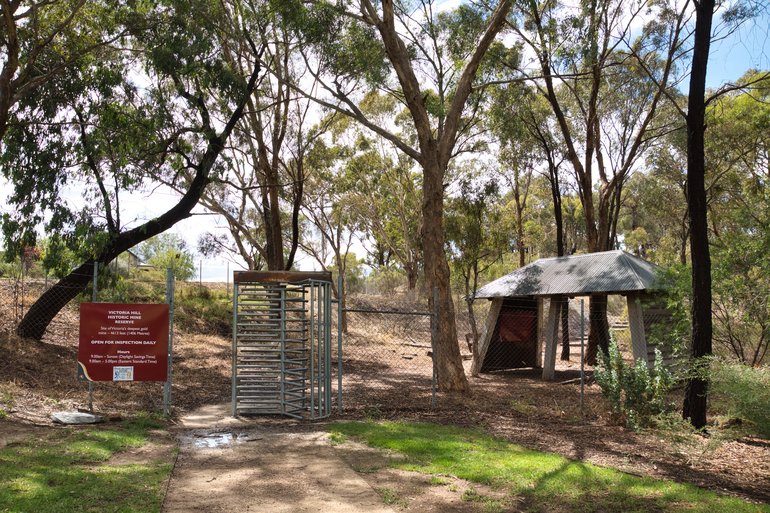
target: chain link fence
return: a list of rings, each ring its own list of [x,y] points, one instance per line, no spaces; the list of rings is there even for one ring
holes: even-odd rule
[[[404,405],[413,405],[425,408],[430,406],[433,386],[433,364],[431,339],[433,314],[428,310],[427,301],[423,306],[416,302],[400,302],[376,296],[359,296],[348,297],[342,316],[343,360],[343,385],[345,409],[392,407],[398,400]],[[339,356],[335,348],[335,360]]]
[[[590,297],[563,298],[557,315],[551,316],[551,301],[547,298],[508,298],[490,302],[489,316],[480,321],[478,370],[483,373],[523,368],[539,368],[547,363],[548,338],[553,337],[555,341],[555,364],[557,370],[568,362],[579,363],[588,350],[590,332],[593,326],[601,330],[596,339],[616,343],[625,359],[630,362],[640,357],[634,353],[634,338],[641,347],[646,348],[643,356],[651,365],[654,361],[656,350],[660,352],[665,365],[673,369],[680,368],[687,350],[682,341],[671,338],[672,322],[671,314],[658,304],[646,304],[641,307],[641,326],[633,328],[638,332],[633,335],[626,298],[621,296],[610,296],[604,314],[591,318]]]
[[[346,409],[406,408],[425,409],[432,405],[434,380],[431,335],[433,313],[429,309],[427,299],[406,295],[355,294],[347,297],[343,319],[342,344],[344,405]],[[473,305],[474,316],[470,315],[468,305],[461,297],[455,301],[458,342],[466,374],[471,375],[473,364],[480,373],[510,372],[519,369],[539,369],[545,364],[550,304],[548,299],[508,299],[498,304],[494,301],[476,300]],[[73,298],[51,322],[44,340],[65,335],[71,342],[77,338],[78,303],[92,300],[91,274],[79,276],[87,286],[73,284],[70,290],[49,278],[19,275],[0,277],[0,337],[14,333],[34,302],[44,294],[51,294],[51,300]],[[227,367],[226,339],[231,336],[231,287],[226,283],[212,284],[193,282],[178,284],[178,296],[195,293],[190,302],[206,302],[206,297],[217,298],[197,309],[186,306],[177,310],[176,317],[188,326],[199,326],[201,333],[212,330],[226,341],[217,353],[223,358],[222,368]],[[570,298],[556,325],[555,378],[559,379],[567,367],[573,371],[580,361],[581,338],[587,346],[591,323],[589,298]],[[165,302],[166,281],[162,277],[139,273],[123,280],[108,270],[99,276],[97,302]],[[643,305],[643,328],[650,357],[657,346],[663,355],[665,364],[674,367],[681,364],[686,348],[672,346],[670,314],[657,304]],[[633,359],[632,325],[625,296],[610,296],[607,305],[607,334],[616,341],[627,360]],[[333,385],[337,386],[337,366],[339,359],[336,341],[333,345]],[[334,325],[331,333],[336,333],[338,316],[335,302],[332,317]],[[223,311],[208,315],[213,302]],[[475,340],[478,359],[473,360]],[[223,377],[221,387],[230,385]],[[582,318],[580,303],[584,301]]]

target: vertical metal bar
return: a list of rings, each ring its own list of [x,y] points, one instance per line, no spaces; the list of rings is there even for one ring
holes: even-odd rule
[[[308,351],[310,359],[310,405],[311,419],[314,415],[316,402],[315,401],[315,388],[316,371],[315,367],[316,363],[314,357],[313,335],[315,328],[315,305],[316,287],[311,284],[310,291],[310,321],[309,330],[307,335]]]
[[[581,320],[580,327],[581,346],[580,355],[580,402],[581,416],[583,415],[585,378],[584,367],[584,305],[584,299],[580,299],[580,316]]]
[[[280,400],[279,398],[281,414],[286,414],[286,329],[287,325],[286,320],[286,283],[282,283],[280,287],[280,344],[279,348],[280,362]]]
[[[164,389],[163,400],[164,404],[163,409],[165,416],[170,416],[171,412],[172,379],[173,349],[173,333],[174,311],[175,283],[173,270],[170,266],[167,270],[166,300],[169,306],[168,346],[167,351],[167,379],[164,385]]]
[[[94,303],[98,302],[98,284],[99,266],[99,262],[95,260],[93,268],[92,289],[92,302]],[[89,411],[93,414],[93,390],[94,388],[93,381],[89,380],[88,384],[89,402]]]
[[[433,293],[433,304],[431,332],[432,367],[431,403],[431,407],[436,407],[437,382],[437,373],[436,350],[436,342],[438,334],[439,310],[439,297],[438,288],[434,286]]]
[[[98,267],[99,263],[95,260],[93,268],[92,289],[92,302],[95,303],[97,302],[98,289]],[[88,385],[88,402],[89,412],[93,413],[93,382],[89,378]],[[22,264],[22,270],[23,268],[23,262]]]
[[[232,356],[231,372],[232,390],[231,394],[232,412],[232,416],[237,416],[237,344],[238,330],[238,284],[234,282],[233,285],[233,321]]]
[[[325,357],[324,387],[326,396],[325,403],[324,416],[330,414],[332,406],[331,375],[331,295],[331,282],[324,282],[324,334],[323,338]]]
[[[97,283],[98,279],[98,270],[99,262],[95,261],[93,267],[92,290],[92,302],[97,303],[98,285]]]
[[[341,273],[338,277],[338,294],[337,309],[338,313],[337,326],[337,360],[338,365],[337,388],[337,399],[339,412],[344,412],[343,403],[342,385],[343,381],[343,350],[342,345],[343,313],[343,303],[344,305],[343,296],[343,277]]]
[[[319,287],[317,298],[317,309],[318,321],[316,324],[316,331],[314,334],[314,340],[319,372],[319,377],[322,372],[321,369],[325,368],[324,366],[321,342],[323,318],[322,316],[323,292],[323,288]],[[319,378],[317,389],[318,399],[318,406],[319,412],[324,411],[325,407],[324,403],[325,395],[320,384],[323,383],[323,379]]]

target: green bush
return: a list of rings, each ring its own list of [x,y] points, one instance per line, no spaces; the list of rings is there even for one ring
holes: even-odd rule
[[[673,382],[672,376],[663,365],[660,352],[656,350],[654,364],[651,368],[641,359],[631,365],[624,361],[618,347],[617,342],[613,337],[610,344],[609,353],[600,361],[594,374],[595,379],[602,389],[602,394],[608,402],[614,419],[625,424],[630,429],[636,429],[650,424],[654,417],[668,410],[670,406],[667,400],[667,394]]]
[[[742,419],[744,430],[770,440],[770,369],[763,367],[755,368],[740,363],[714,359],[710,367],[711,389],[711,398],[713,405],[733,418]]]

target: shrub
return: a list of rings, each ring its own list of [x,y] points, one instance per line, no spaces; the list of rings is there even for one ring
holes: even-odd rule
[[[602,394],[608,402],[614,419],[635,430],[650,423],[654,417],[668,410],[670,406],[666,398],[673,381],[672,376],[663,365],[660,352],[655,350],[655,361],[651,369],[641,358],[632,365],[623,360],[616,341],[613,336],[608,353],[599,364],[593,376],[602,390]]]
[[[745,430],[770,440],[770,369],[763,367],[755,368],[736,362],[730,362],[714,359],[710,367],[711,389],[711,398],[714,405],[723,410],[731,417],[741,419]]]

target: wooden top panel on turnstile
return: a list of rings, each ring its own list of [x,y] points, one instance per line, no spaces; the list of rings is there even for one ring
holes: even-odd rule
[[[233,277],[233,283],[296,283],[309,280],[332,282],[332,276],[331,272],[323,271],[235,271]]]

